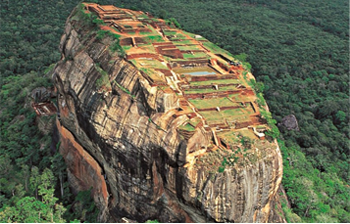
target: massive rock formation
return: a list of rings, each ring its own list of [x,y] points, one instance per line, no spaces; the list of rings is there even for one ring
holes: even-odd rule
[[[53,77],[58,93],[59,116],[56,123],[60,134],[60,151],[67,163],[70,183],[73,189],[77,191],[92,188],[92,195],[101,212],[99,216],[100,221],[118,221],[123,217],[143,222],[149,219],[157,219],[162,222],[261,222],[276,221],[275,200],[282,176],[282,164],[280,152],[276,142],[269,139],[264,139],[264,134],[258,130],[264,122],[259,113],[254,92],[242,77],[252,75],[244,71],[240,63],[234,62],[227,53],[218,54],[206,48],[204,59],[188,56],[190,61],[180,61],[186,57],[181,48],[171,51],[157,47],[163,44],[152,43],[156,50],[148,54],[139,51],[141,46],[152,40],[135,36],[140,30],[130,32],[120,29],[123,19],[145,20],[141,24],[133,24],[124,28],[134,27],[145,28],[144,32],[158,32],[161,37],[157,42],[171,43],[165,31],[182,32],[168,26],[163,21],[152,18],[143,13],[117,9],[111,6],[104,8],[93,4],[87,5],[83,8],[76,8],[68,19],[60,45],[62,58],[56,65]],[[210,66],[215,72],[215,78],[209,78],[211,74],[198,79],[197,84],[201,81],[206,82],[209,87],[200,84],[199,89],[210,88],[211,93],[190,94],[187,89],[197,90],[193,81],[197,78],[188,74],[184,75],[176,69],[196,69]],[[195,105],[197,96],[199,100],[223,98],[230,99],[229,106],[212,105],[203,109]],[[246,116],[253,121],[241,122],[240,117],[231,122],[223,112],[227,109],[237,109],[251,113]],[[138,65],[146,67],[147,61],[160,62],[166,66],[158,70],[163,72],[157,76],[147,73],[148,69],[142,70]],[[229,78],[226,84],[220,85],[219,78],[232,77],[241,83],[231,87],[237,92],[229,90]],[[96,13],[105,23],[93,18],[95,23],[83,14]],[[215,121],[215,117],[210,117],[211,113],[222,113],[223,119]],[[194,37],[205,42],[205,38],[195,35]],[[121,17],[111,19],[106,17],[112,15]],[[180,47],[175,42],[171,49]],[[193,39],[199,47],[204,45]],[[118,36],[106,35],[107,31]],[[232,100],[237,95],[237,103]]]

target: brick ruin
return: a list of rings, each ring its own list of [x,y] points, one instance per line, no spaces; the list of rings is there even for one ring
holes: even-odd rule
[[[254,90],[250,87],[242,74],[246,72],[241,63],[233,58],[227,51],[210,48],[209,41],[198,35],[188,33],[178,29],[172,24],[168,25],[166,21],[161,19],[156,19],[147,13],[119,8],[109,5],[103,6],[93,3],[84,3],[86,12],[96,14],[105,24],[99,25],[101,29],[108,30],[120,36],[119,43],[125,52],[127,60],[140,70],[141,75],[147,79],[153,87],[162,87],[159,91],[177,93],[180,106],[174,116],[188,115],[189,121],[178,129],[179,133],[187,139],[194,135],[194,128],[203,128],[207,131],[212,131],[214,144],[218,147],[230,148],[229,142],[222,138],[220,133],[235,132],[245,129],[253,133],[257,139],[264,139],[264,132],[268,127],[262,121]],[[208,99],[228,99],[235,105],[212,105],[208,107],[199,109],[189,101],[197,99],[196,103],[205,105]],[[185,125],[193,127],[186,130]],[[214,120],[216,115],[218,119]],[[195,123],[191,122],[196,119]]]
[[[51,98],[55,98],[56,96],[55,89],[51,88],[48,89],[44,87],[38,87],[31,92],[31,96],[32,100],[31,105],[34,110],[38,116],[48,116],[53,115],[57,113],[57,108],[53,102],[52,103]]]

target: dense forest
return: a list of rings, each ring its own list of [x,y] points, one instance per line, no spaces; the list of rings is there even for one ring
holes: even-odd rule
[[[99,0],[100,4],[113,4],[117,6],[145,11],[162,18],[176,18],[182,28],[190,32],[200,34],[235,55],[241,54],[240,59],[248,61],[252,66],[252,71],[257,80],[264,83],[264,94],[274,118],[280,123],[285,116],[292,114],[297,118],[300,130],[289,130],[281,124],[279,140],[284,159],[284,177],[282,182],[291,205],[289,210],[287,202],[281,201],[288,222],[350,222],[350,207],[349,98],[349,2],[344,0],[309,0],[305,1],[283,0],[270,1],[266,0],[176,0],[123,0]],[[29,1],[11,0],[1,0],[0,58],[1,89],[0,96],[0,125],[1,129],[0,154],[0,222],[25,222],[96,221],[97,210],[94,206],[88,192],[81,192],[75,197],[69,190],[63,159],[56,151],[56,146],[51,144],[52,128],[44,128],[37,124],[50,124],[55,117],[44,117],[38,118],[30,106],[29,96],[32,89],[39,86],[52,87],[49,75],[52,64],[58,61],[60,57],[58,47],[66,19],[71,11],[81,1],[75,0],[33,0]]]

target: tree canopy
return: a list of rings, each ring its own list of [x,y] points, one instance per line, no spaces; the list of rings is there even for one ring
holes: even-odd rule
[[[349,15],[349,1],[305,0],[306,1],[283,0],[270,1],[266,0],[219,0],[215,1],[203,0],[154,0],[150,1],[128,0],[98,0],[99,4],[113,4],[117,6],[145,11],[174,22],[185,30],[202,35],[219,46],[231,52],[237,59],[250,62],[253,73],[257,79],[256,91],[263,94],[272,113],[271,122],[280,123],[286,115],[294,114],[299,122],[300,131],[279,126],[280,141],[284,162],[284,174],[283,183],[292,206],[292,210],[285,210],[288,221],[317,222],[350,222],[349,176],[349,85],[348,81],[349,67],[349,31],[348,27]],[[38,119],[29,106],[28,96],[31,90],[39,86],[52,86],[46,75],[50,66],[61,58],[58,48],[66,19],[79,0],[38,1],[5,0],[1,3],[0,58],[0,71],[1,77],[0,104],[0,219],[5,222],[39,222],[84,219],[78,215],[63,215],[65,208],[78,199],[69,194],[68,186],[63,184],[67,178],[63,161],[50,147],[52,133],[45,134],[37,128]],[[87,208],[93,218],[96,211],[88,206]],[[53,118],[43,118],[43,122],[49,122]],[[278,130],[272,130],[271,135],[277,135]]]

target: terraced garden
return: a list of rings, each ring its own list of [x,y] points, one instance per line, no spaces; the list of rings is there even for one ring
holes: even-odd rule
[[[128,10],[120,14],[129,20],[123,23],[123,18],[116,21],[112,20],[105,20],[104,29],[108,30],[119,36],[122,41],[120,43],[126,54],[126,58],[145,76],[152,86],[159,86],[156,88],[167,94],[176,94],[181,102],[178,115],[187,115],[189,119],[177,128],[179,133],[188,139],[192,136],[196,129],[201,127],[222,128],[226,130],[225,138],[233,137],[235,133],[251,125],[260,125],[256,116],[260,115],[259,111],[254,111],[256,98],[253,90],[247,83],[245,79],[247,73],[240,64],[226,51],[198,35],[176,29],[166,21]],[[102,19],[105,12],[99,11],[97,4],[88,4]],[[252,129],[241,132],[246,136],[255,137]],[[217,147],[225,147],[217,142]]]

